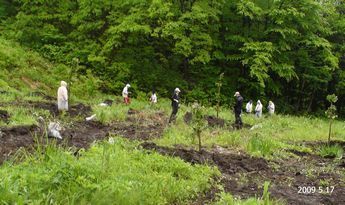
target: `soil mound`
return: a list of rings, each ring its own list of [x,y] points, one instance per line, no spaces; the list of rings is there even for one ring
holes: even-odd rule
[[[140,111],[130,108],[127,113],[129,115],[133,115],[141,113],[140,112]]]
[[[114,101],[109,99],[106,99],[103,103],[107,104],[108,106],[112,106],[112,105]]]
[[[224,127],[225,125],[225,120],[220,118],[218,118],[214,116],[205,116],[206,117],[204,117],[206,121],[207,119],[208,125],[208,126],[213,127]]]
[[[186,112],[184,116],[184,122],[189,125],[191,123],[192,119],[192,113],[190,112]]]
[[[216,116],[205,115],[204,118],[207,122],[209,127],[224,127],[225,125],[225,120],[220,118],[214,117]],[[184,116],[184,122],[189,125],[192,121],[193,115],[191,112],[186,112]]]
[[[0,121],[2,121],[6,123],[10,122],[9,121],[10,116],[8,112],[5,110],[0,110]]]
[[[256,158],[241,154],[240,155],[231,153],[224,154],[226,153],[213,152],[202,150],[199,152],[193,149],[177,148],[162,147],[155,144],[151,142],[145,142],[140,145],[145,149],[150,150],[154,150],[160,154],[179,157],[185,161],[194,164],[209,164],[218,166],[220,170],[224,173],[233,174],[239,172],[249,172],[263,170],[268,170],[268,165],[267,161],[261,158]]]
[[[15,153],[19,148],[24,147],[28,147],[34,143],[34,138],[31,136],[35,136],[34,132],[38,131],[38,127],[33,125],[31,126],[17,126],[9,128],[0,128],[0,143],[1,141],[0,150],[0,164],[5,160],[9,158],[9,156]]]

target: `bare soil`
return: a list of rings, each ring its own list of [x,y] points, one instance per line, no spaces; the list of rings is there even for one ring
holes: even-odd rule
[[[60,132],[63,138],[63,141],[58,141],[59,144],[65,144],[72,147],[81,148],[87,148],[95,141],[107,138],[109,135],[114,134],[133,140],[140,140],[145,141],[162,136],[165,126],[167,120],[163,113],[159,112],[150,116],[145,119],[140,117],[140,111],[137,115],[129,116],[125,122],[116,122],[107,126],[95,121],[85,121],[71,122],[62,124],[64,130]],[[5,160],[9,159],[18,149],[22,148],[33,149],[35,145],[35,140],[44,138],[48,122],[43,122],[38,126],[33,125],[31,126],[19,126],[8,128],[0,128],[0,164]],[[72,107],[70,114],[74,115],[78,108],[81,110],[78,114],[86,116],[89,112],[89,107],[79,104]],[[53,106],[43,103],[39,108],[52,111]]]
[[[331,159],[324,159],[314,155],[311,155],[300,158],[292,158],[279,161],[268,161],[262,158],[251,157],[243,153],[238,153],[227,150],[223,148],[217,147],[210,151],[201,150],[201,152],[191,149],[177,147],[173,148],[157,146],[156,144],[147,142],[140,145],[145,149],[152,150],[164,155],[179,157],[185,161],[194,164],[207,164],[217,166],[222,173],[221,182],[224,186],[225,190],[238,198],[248,198],[262,195],[263,188],[262,187],[265,181],[270,181],[271,185],[269,190],[273,198],[282,200],[289,204],[308,204],[312,205],[323,204],[345,204],[345,185],[338,173],[344,172],[345,170],[338,166],[333,167],[334,171],[329,173],[325,170],[327,166],[334,163]],[[325,193],[315,193],[307,194],[299,193],[299,187],[309,187],[322,188]],[[335,186],[334,190],[332,194],[326,194],[326,186]],[[211,200],[206,198],[201,204]],[[322,181],[326,181],[328,185],[321,184]],[[309,176],[307,172],[312,172],[314,175]],[[213,196],[216,194],[205,194]]]

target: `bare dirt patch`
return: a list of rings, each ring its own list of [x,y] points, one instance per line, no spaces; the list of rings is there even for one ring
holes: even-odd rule
[[[310,156],[299,158],[286,159],[279,161],[268,161],[262,158],[251,157],[243,153],[237,153],[222,149],[216,148],[210,151],[203,150],[199,152],[192,149],[180,148],[171,148],[158,146],[153,143],[144,143],[140,145],[145,149],[153,150],[164,155],[179,157],[185,161],[194,164],[205,164],[214,165],[218,167],[222,174],[221,183],[224,185],[225,191],[230,193],[239,198],[248,198],[262,195],[262,186],[265,181],[271,181],[270,191],[273,198],[285,200],[289,204],[345,204],[345,184],[338,172],[344,172],[344,169],[338,168],[333,172],[321,171],[333,162],[316,156]],[[320,186],[326,191],[326,186],[320,182],[325,180],[329,186],[335,186],[334,190],[332,194],[322,193],[312,193],[308,194],[298,193],[300,187],[314,186],[317,190]],[[314,172],[314,176],[309,176],[309,172]]]
[[[226,121],[224,119],[218,118],[214,116],[210,116],[208,115],[204,117],[207,122],[208,122],[208,126],[213,127],[224,127],[226,123]]]
[[[64,140],[57,140],[58,143],[72,147],[81,148],[88,148],[94,141],[106,139],[110,135],[114,134],[133,140],[142,140],[144,141],[162,136],[165,127],[166,119],[163,113],[158,112],[145,118],[140,118],[136,119],[137,116],[131,116],[126,122],[115,122],[108,126],[102,124],[96,121],[82,121],[61,123],[64,130],[60,132]],[[26,148],[30,150],[36,145],[35,140],[38,139],[44,142],[46,131],[47,122],[41,124],[38,126],[18,126],[9,128],[5,127],[0,129],[0,164],[5,160],[9,159],[19,148]],[[88,108],[82,105],[76,105],[75,109],[79,108],[84,115],[88,113]],[[47,109],[51,108],[49,104],[42,104],[49,106],[45,107],[40,107],[41,109],[45,108]],[[49,138],[48,140],[56,140],[56,139]]]

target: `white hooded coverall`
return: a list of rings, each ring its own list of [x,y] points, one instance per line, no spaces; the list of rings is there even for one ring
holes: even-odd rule
[[[58,90],[57,94],[58,98],[57,96],[58,104],[58,110],[66,110],[67,112],[68,108],[68,92],[66,86],[67,88],[67,83],[65,81],[61,81],[61,85]]]

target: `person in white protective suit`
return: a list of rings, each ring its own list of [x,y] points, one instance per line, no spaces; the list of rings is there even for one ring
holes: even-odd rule
[[[257,104],[255,108],[255,116],[259,118],[262,116],[262,109],[263,107],[260,100],[259,101],[258,99]]]
[[[123,90],[122,93],[123,99],[124,97],[124,102],[126,105],[130,104],[129,94],[128,89],[129,88],[131,87],[130,84],[126,84],[126,85]]]
[[[251,99],[246,105],[246,111],[248,114],[252,113],[252,111],[253,103]]]
[[[65,81],[61,81],[61,85],[58,89],[57,95],[58,97],[57,96],[58,104],[58,110],[61,111],[67,111],[68,109],[68,98],[67,83]]]
[[[152,104],[156,104],[157,102],[157,96],[155,91],[153,89],[152,94],[150,98],[151,105]]]
[[[273,115],[275,111],[275,106],[273,102],[271,101],[269,101],[268,107],[268,111],[269,115]]]

